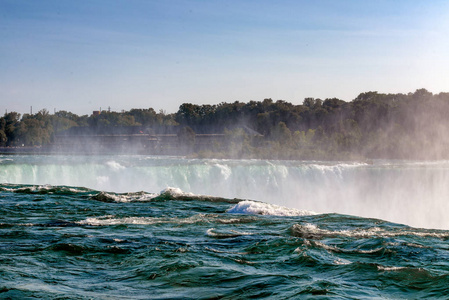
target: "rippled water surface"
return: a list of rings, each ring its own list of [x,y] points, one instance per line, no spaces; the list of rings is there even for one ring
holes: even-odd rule
[[[120,156],[36,156],[28,155],[0,156],[0,299],[246,299],[251,298],[290,299],[446,299],[449,292],[449,231],[442,229],[449,229],[449,162],[406,162],[402,161],[336,162],[198,160],[170,157]]]
[[[199,299],[214,298],[235,299],[268,297],[272,299],[313,297],[349,299],[378,298],[438,298],[447,296],[449,283],[449,231],[418,229],[377,220],[337,214],[317,214],[254,201],[197,196],[170,189],[159,194],[135,193],[122,194],[101,192],[83,188],[2,184],[0,190],[0,298],[119,299]]]

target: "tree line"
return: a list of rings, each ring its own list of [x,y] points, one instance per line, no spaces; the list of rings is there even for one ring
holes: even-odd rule
[[[186,132],[190,134],[220,133],[225,135],[223,140],[199,149],[193,149],[194,154],[201,157],[230,157],[292,159],[339,159],[372,158],[425,159],[449,159],[449,93],[433,94],[424,89],[418,89],[414,93],[402,94],[386,94],[375,92],[362,93],[350,102],[335,98],[322,99],[306,98],[299,106],[283,100],[265,99],[261,101],[256,101],[198,105],[190,103],[183,103],[176,113],[168,114],[163,111],[157,112],[153,109],[133,109],[119,113],[107,111],[96,114],[80,116],[63,110],[52,114],[43,109],[35,114],[26,114],[22,116],[15,112],[6,113],[0,120],[0,146],[50,146],[56,135],[75,127],[94,130],[108,129],[112,131],[127,127],[146,128],[145,133],[156,133],[163,129],[180,133],[180,141]]]

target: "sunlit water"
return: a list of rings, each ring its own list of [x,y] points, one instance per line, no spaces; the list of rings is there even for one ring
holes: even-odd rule
[[[449,291],[449,233],[447,229],[449,162],[420,162],[376,161],[371,163],[335,162],[192,160],[178,158],[131,156],[0,156],[0,298],[134,299],[273,298],[331,297],[344,299],[379,298],[444,298]]]

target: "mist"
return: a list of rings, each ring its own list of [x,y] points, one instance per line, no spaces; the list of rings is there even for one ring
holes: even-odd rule
[[[449,208],[449,204],[446,200],[449,193],[449,162],[376,161],[371,164],[364,163],[310,162],[287,161],[185,159],[177,157],[157,156],[104,155],[98,156],[60,156],[2,156],[2,171],[0,175],[1,183],[19,184],[79,186],[98,190],[124,193],[142,191],[157,193],[168,187],[180,188],[183,192],[229,198],[248,199],[319,213],[338,213],[380,219],[412,226],[437,229],[449,229],[449,223],[446,213]]]
[[[419,227],[449,229],[444,213],[447,209],[449,144],[448,93],[432,94],[423,88],[412,93],[402,94],[362,93],[351,102],[333,98],[324,100],[307,97],[300,106],[281,100],[274,101],[268,98],[261,101],[238,102],[209,105],[182,104],[176,114],[157,113],[152,109],[134,109],[128,112],[98,111],[89,116],[79,116],[63,111],[51,114],[46,110],[24,116],[11,112],[0,118],[0,140],[3,152],[12,153],[53,154],[54,156],[36,156],[37,162],[31,157],[11,157],[12,163],[3,165],[0,181],[5,183],[83,186],[99,190],[119,192],[145,191],[155,193],[167,187],[175,187],[194,194],[254,200],[322,213],[340,213],[381,219]]]

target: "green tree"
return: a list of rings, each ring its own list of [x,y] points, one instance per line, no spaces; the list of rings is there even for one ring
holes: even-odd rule
[[[17,136],[17,128],[19,124],[20,116],[21,116],[19,113],[15,112],[10,112],[10,113],[4,115],[5,125],[5,129],[4,131],[7,139],[6,144],[7,146],[11,146],[15,145],[16,140]]]
[[[32,117],[27,117],[21,121],[17,129],[18,141],[26,146],[38,146],[48,144],[50,143],[51,131],[46,127],[44,122]]]
[[[5,132],[6,126],[6,121],[4,117],[1,117],[0,120],[0,146],[5,146],[7,141],[7,137]]]
[[[291,132],[284,122],[279,122],[274,128],[270,135],[272,140],[280,142],[285,145],[290,145],[292,139],[292,135]]]

